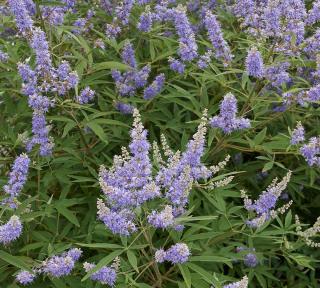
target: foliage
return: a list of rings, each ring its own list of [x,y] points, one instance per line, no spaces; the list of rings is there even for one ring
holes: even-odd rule
[[[108,276],[117,271],[115,287],[163,287],[196,288],[220,287],[248,276],[250,287],[318,287],[319,254],[315,244],[319,225],[320,190],[319,181],[319,140],[309,140],[319,135],[319,104],[318,81],[320,48],[317,44],[318,1],[283,1],[283,7],[275,1],[166,1],[132,1],[74,1],[8,0],[0,9],[0,121],[1,202],[0,215],[2,231],[18,216],[23,226],[21,237],[9,243],[0,244],[0,287],[21,287],[15,276],[22,270],[39,274],[29,287],[102,287],[99,269],[104,268]],[[114,163],[114,155],[126,155],[120,147],[129,147],[131,153],[133,112],[140,111],[143,127],[147,132],[152,179],[156,179],[162,167],[157,159],[153,143],[163,143],[164,136],[173,151],[188,152],[188,143],[202,123],[207,129],[199,156],[211,172],[210,177],[196,177],[189,170],[191,161],[183,164],[192,185],[184,210],[175,219],[177,225],[184,225],[184,229],[157,229],[148,222],[148,214],[172,204],[166,195],[171,185],[161,187],[161,197],[129,207],[135,214],[136,231],[129,235],[113,234],[97,216],[97,198],[109,198],[101,185],[101,164],[109,171]],[[257,201],[254,209],[244,201],[259,198],[276,177],[285,182],[277,194],[278,206],[271,204],[266,213],[259,213]],[[166,250],[178,243],[186,243],[191,254],[186,262],[155,261],[155,253],[160,249]],[[36,74],[36,92],[28,94],[19,63],[29,64]],[[65,271],[73,270],[67,276],[57,278],[43,271],[51,261],[69,261]],[[12,7],[17,3],[32,20],[33,30],[22,29]],[[264,6],[262,10],[256,9],[262,28],[250,21],[250,8],[245,15],[241,13],[240,4]],[[279,35],[272,35],[271,17],[263,18],[269,11],[280,14]],[[14,199],[7,199],[13,188],[5,186],[19,173],[19,185]],[[25,152],[31,161],[20,170],[12,164]],[[290,141],[299,121],[305,132],[299,141]],[[57,75],[64,60],[71,66],[64,78]],[[302,15],[289,18],[293,5],[300,5]],[[165,163],[177,164],[164,145],[162,156],[169,156]],[[247,221],[264,216],[258,227],[251,227]],[[80,248],[82,252],[80,259],[69,254],[72,248]],[[150,22],[150,27],[143,28],[141,14]],[[301,23],[305,29],[303,35],[295,30]],[[236,129],[219,129],[224,122]],[[122,30],[111,37],[111,27]],[[20,232],[14,226],[8,237]],[[220,125],[208,125],[218,117]],[[291,171],[290,182],[282,180]],[[245,125],[234,124],[236,120],[245,121]],[[274,211],[284,205],[287,211]],[[300,221],[294,222],[295,215],[299,215]],[[184,173],[175,173],[175,180]],[[173,62],[183,70],[174,69]],[[228,154],[231,160],[224,163]]]

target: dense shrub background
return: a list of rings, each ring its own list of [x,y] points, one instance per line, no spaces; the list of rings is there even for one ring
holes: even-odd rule
[[[304,125],[307,139],[319,135],[319,109],[317,103],[309,103],[303,106],[293,103],[282,109],[273,109],[283,105],[282,92],[308,89],[314,85],[307,74],[298,74],[299,68],[316,69],[316,61],[303,53],[292,55],[272,50],[273,40],[260,40],[246,32],[237,18],[227,8],[230,4],[219,1],[213,10],[221,24],[224,37],[230,46],[234,58],[228,67],[213,57],[207,69],[199,69],[195,61],[187,64],[184,74],[179,74],[169,69],[168,58],[177,56],[178,40],[175,34],[166,36],[168,30],[174,32],[172,24],[156,23],[150,32],[141,32],[136,27],[140,15],[146,8],[142,5],[135,5],[130,16],[130,22],[116,39],[109,39],[104,32],[104,25],[114,19],[100,7],[98,1],[78,1],[75,12],[67,12],[63,25],[51,25],[41,16],[40,5],[60,5],[54,1],[36,1],[37,13],[33,17],[35,24],[46,33],[54,66],[66,59],[79,76],[79,84],[64,96],[49,95],[56,102],[46,115],[55,145],[51,156],[41,157],[36,146],[28,155],[32,160],[27,182],[19,199],[21,204],[16,212],[2,204],[0,212],[1,224],[5,224],[11,215],[19,215],[24,225],[22,237],[10,244],[0,246],[0,287],[18,287],[13,275],[21,268],[30,268],[47,258],[73,247],[83,248],[81,261],[109,264],[118,255],[121,261],[116,287],[157,287],[150,276],[156,272],[143,270],[146,264],[153,261],[154,248],[136,233],[129,237],[114,236],[97,218],[96,200],[102,196],[98,181],[98,171],[101,164],[111,167],[113,156],[121,152],[121,146],[128,146],[132,116],[121,114],[116,108],[116,103],[121,100],[138,108],[151,143],[159,140],[162,132],[175,150],[184,150],[188,141],[195,132],[203,111],[207,107],[209,117],[219,114],[219,104],[227,93],[232,92],[238,100],[239,114],[251,120],[251,128],[227,134],[218,129],[209,128],[203,162],[209,165],[217,164],[229,154],[232,158],[220,175],[235,172],[233,181],[227,186],[211,190],[193,189],[188,207],[188,214],[200,218],[185,222],[186,228],[182,233],[171,231],[163,234],[150,229],[153,246],[160,249],[169,234],[170,244],[181,241],[189,245],[192,255],[189,262],[179,265],[159,264],[159,273],[165,276],[160,287],[217,287],[248,275],[250,287],[319,287],[319,249],[310,247],[295,233],[294,214],[299,215],[301,222],[312,226],[320,213],[319,168],[308,166],[296,145],[290,145],[290,135],[299,120]],[[34,67],[35,56],[26,39],[18,32],[13,16],[8,11],[8,3],[4,3],[1,10],[0,49],[9,55],[8,61],[0,62],[0,103],[1,187],[7,183],[10,168],[16,156],[25,151],[24,139],[31,136],[32,111],[28,106],[28,98],[20,92],[22,82],[17,69],[17,63],[27,61]],[[121,59],[121,50],[128,39],[133,45],[139,67],[149,63],[152,69],[150,80],[160,73],[165,73],[165,84],[161,92],[153,99],[144,101],[142,90],[127,99],[119,96],[111,75],[112,69],[127,70]],[[255,200],[275,177],[282,178],[290,169],[293,173],[286,191],[287,198],[294,201],[289,211],[256,230],[244,225],[249,213],[243,208],[240,190],[244,189]],[[245,71],[245,60],[248,49],[253,45],[258,46],[266,66],[286,60],[290,63],[291,86],[284,85],[273,90],[268,80],[249,77]],[[91,280],[80,281],[86,274],[79,263],[69,276],[59,279],[41,276],[29,287],[102,287]],[[73,33],[75,20],[86,15],[88,9],[94,9],[95,15],[89,20],[92,25],[89,31],[79,34]],[[243,262],[245,252],[236,253],[236,248],[243,246],[254,248],[259,264],[253,268],[246,267]],[[81,105],[74,100],[76,96],[87,85],[96,92],[92,103]],[[207,47],[212,47],[204,28],[195,34],[201,55]],[[199,23],[198,13],[189,11],[187,15],[192,23]],[[315,33],[317,24],[306,29],[306,38]],[[102,39],[105,49],[94,46],[97,39]],[[309,10],[313,1],[305,1]],[[184,4],[188,1],[176,1]]]

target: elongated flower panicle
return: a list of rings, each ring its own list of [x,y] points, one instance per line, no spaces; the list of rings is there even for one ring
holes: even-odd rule
[[[150,6],[147,6],[145,12],[140,15],[139,21],[137,25],[137,27],[140,31],[144,32],[148,32],[151,30],[153,22],[156,18],[156,14],[150,11]]]
[[[41,76],[46,77],[51,77],[50,72],[53,70],[51,56],[49,50],[49,45],[47,41],[45,33],[40,29],[38,28],[34,28],[32,32],[32,39],[30,45],[33,48],[36,55],[37,69],[37,71]]]
[[[6,224],[0,226],[0,243],[4,244],[6,245],[15,240],[19,238],[22,232],[23,227],[19,217],[15,215],[13,215]]]
[[[63,276],[69,275],[73,269],[75,265],[75,263],[80,257],[82,253],[81,249],[77,248],[73,249],[71,249],[67,252],[62,253],[61,256],[54,256],[46,260],[42,263],[41,272],[42,272],[50,276],[55,278],[59,278]]]
[[[23,270],[16,275],[16,280],[19,284],[26,285],[31,283],[35,280],[36,276],[36,274],[34,273],[30,273],[29,271]]]
[[[20,193],[23,187],[26,182],[30,163],[30,159],[27,155],[23,153],[16,158],[9,174],[9,179],[7,184],[3,187],[5,192],[11,196],[9,197],[17,197]]]
[[[198,54],[197,52],[198,48],[197,44],[195,40],[195,36],[187,16],[185,7],[179,5],[178,7],[167,11],[167,16],[169,16],[170,20],[173,21],[176,29],[176,33],[178,34],[179,38],[179,55],[182,61],[191,61],[196,58]]]
[[[142,125],[140,115],[138,110],[134,109],[134,119],[133,128],[131,131],[131,142],[129,146],[130,152],[125,149],[123,151],[124,155],[115,156],[112,169],[107,170],[102,165],[99,175],[100,186],[106,198],[107,205],[101,200],[98,201],[98,216],[113,233],[124,235],[128,235],[136,230],[135,226],[133,222],[135,215],[133,209],[138,206],[149,200],[159,196],[160,192],[159,187],[152,181],[151,168],[151,161],[149,157],[149,153],[150,145],[146,138],[147,132]]]
[[[187,262],[191,254],[189,249],[187,245],[184,243],[177,243],[169,248],[168,250],[164,251],[163,249],[157,250],[155,254],[155,258],[156,262],[161,263],[165,261],[171,262],[173,264],[181,264]]]
[[[19,30],[22,34],[29,32],[33,27],[33,21],[29,14],[29,12],[24,1],[25,0],[8,0],[8,2],[10,9],[16,20],[16,23]]]
[[[130,42],[126,42],[123,48],[122,52],[121,57],[124,63],[131,67],[132,68],[137,68],[137,65],[134,53],[134,50],[132,45]]]
[[[301,123],[300,120],[297,124],[296,128],[293,130],[290,143],[294,145],[299,143],[305,141],[305,132],[304,128]]]
[[[313,225],[313,226],[303,231],[301,225],[298,215],[295,215],[295,219],[296,229],[297,234],[305,241],[307,245],[311,247],[315,247],[319,248],[320,247],[320,243],[313,240],[310,238],[317,236],[318,233],[320,233],[320,217],[318,217],[316,221]]]
[[[111,266],[104,266],[96,272],[93,273],[90,277],[91,280],[99,282],[102,284],[104,284],[114,287],[116,281],[117,275],[117,270],[115,267]],[[85,262],[83,265],[84,268],[86,272],[90,272],[92,269],[96,267],[96,265],[91,263]]]
[[[260,52],[255,48],[257,47],[252,47],[249,51],[246,60],[246,70],[248,74],[249,75],[258,78],[262,78],[264,73],[264,66],[262,58]]]
[[[244,207],[249,211],[253,211],[256,213],[257,217],[251,220],[248,220],[247,223],[250,226],[254,228],[260,227],[262,225],[269,219],[274,219],[278,214],[282,214],[289,208],[293,201],[291,201],[280,208],[279,209],[275,209],[276,204],[283,191],[285,190],[290,180],[291,176],[291,171],[289,171],[285,177],[281,181],[277,183],[277,178],[273,180],[273,181],[262,193],[257,200],[252,201],[246,194],[245,191],[241,191],[241,196],[244,200]]]
[[[318,136],[319,137],[314,137],[310,138],[308,143],[304,145],[300,148],[300,152],[307,162],[309,166],[315,166],[320,167],[320,137]]]
[[[223,288],[247,288],[249,283],[248,278],[249,277],[245,276],[240,281],[236,282],[226,285],[223,286]]]
[[[211,127],[219,128],[223,130],[225,132],[224,133],[228,134],[234,131],[248,128],[251,126],[250,121],[249,119],[241,117],[237,117],[237,100],[233,94],[229,93],[225,95],[223,100],[220,105],[220,114],[217,116],[215,116],[210,119],[210,123]]]
[[[320,20],[320,1],[318,0],[314,1],[313,2],[312,8],[308,11],[307,16],[305,21],[307,25],[312,25],[314,24]]]
[[[167,191],[165,196],[174,206],[183,208],[188,202],[188,197],[194,181],[202,179],[206,179],[211,176],[211,171],[204,166],[201,162],[201,158],[203,154],[205,142],[205,137],[207,130],[206,126],[207,124],[207,118],[206,111],[204,111],[204,115],[201,120],[197,132],[193,135],[193,139],[188,142],[186,151],[181,154],[179,150],[177,152],[169,155],[167,162],[161,166],[156,178],[158,185]]]
[[[216,18],[216,17],[211,11],[207,11],[205,16],[204,23],[205,26],[208,32],[208,36],[215,50],[215,55],[217,59],[221,59],[225,65],[228,65],[231,61],[233,57],[230,50],[229,46],[225,40],[224,40],[221,29],[220,24]]]

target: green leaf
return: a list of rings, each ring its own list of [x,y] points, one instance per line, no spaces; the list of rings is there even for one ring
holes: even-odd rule
[[[68,287],[64,284],[63,280],[56,278],[52,278],[51,281],[54,285],[56,288],[66,288]]]
[[[202,278],[204,280],[208,283],[211,284],[214,282],[214,278],[211,274],[201,267],[195,264],[189,262],[185,264],[192,270],[199,274]]]
[[[194,256],[190,258],[190,262],[215,262],[224,263],[230,267],[231,268],[232,268],[232,264],[230,259],[224,257],[218,256],[205,255],[203,256]]]
[[[177,218],[177,221],[180,222],[185,222],[200,221],[204,221],[213,220],[217,219],[217,216],[211,216],[207,215],[209,216],[200,216],[192,217],[193,216],[186,217],[181,217]]]
[[[267,127],[266,127],[256,135],[253,141],[256,144],[254,145],[258,145],[262,143],[266,135],[267,129]]]
[[[108,143],[106,134],[105,134],[104,130],[101,126],[95,119],[94,121],[88,122],[87,125],[103,142],[107,144]]]
[[[65,138],[70,131],[72,129],[77,125],[76,122],[72,121],[74,122],[69,122],[65,125],[64,130],[62,136],[62,138]]]
[[[274,162],[267,162],[264,166],[262,170],[262,172],[265,172],[271,169],[272,169],[272,168],[274,164]]]
[[[21,269],[28,270],[26,271],[32,272],[32,270],[20,257],[16,256],[14,256],[2,250],[0,250],[0,259],[12,265]]]
[[[125,71],[129,69],[129,67],[127,65],[120,62],[111,61],[105,62],[98,63],[92,66],[93,71],[106,70],[111,70],[116,69],[121,71]]]
[[[83,247],[96,248],[113,249],[119,249],[123,248],[123,247],[117,244],[107,243],[93,243],[89,244],[85,243],[76,243],[76,245]]]
[[[72,223],[78,227],[80,227],[79,221],[78,220],[74,214],[64,206],[63,205],[62,203],[57,203],[55,206],[58,212],[64,216],[66,218]]]
[[[191,279],[191,275],[189,270],[187,266],[179,264],[178,265],[178,266],[184,279],[185,283],[187,287],[187,288],[191,288],[192,281]]]
[[[137,264],[137,258],[134,252],[130,250],[128,250],[127,253],[128,260],[132,267],[138,272],[139,272]]]

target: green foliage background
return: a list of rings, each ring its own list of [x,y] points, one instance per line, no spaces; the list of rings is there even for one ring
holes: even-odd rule
[[[215,129],[209,130],[204,162],[210,165],[216,164],[230,154],[232,159],[223,173],[237,172],[231,185],[211,191],[195,188],[190,198],[189,211],[194,218],[186,221],[184,233],[169,232],[170,239],[187,243],[193,252],[190,261],[173,269],[168,265],[159,265],[160,273],[171,280],[163,282],[162,287],[185,287],[208,288],[212,283],[218,286],[225,281],[238,279],[247,274],[250,279],[250,287],[318,287],[319,251],[308,247],[296,236],[292,216],[298,213],[303,223],[315,223],[320,206],[319,170],[308,166],[295,147],[290,146],[290,132],[298,121],[302,121],[309,136],[319,135],[319,109],[317,105],[304,108],[293,106],[283,112],[273,112],[273,103],[281,103],[280,95],[266,90],[268,83],[264,81],[256,82],[244,73],[244,61],[248,48],[256,42],[241,30],[236,19],[224,10],[220,10],[218,15],[223,27],[224,35],[235,57],[230,67],[225,67],[214,59],[207,70],[201,70],[193,63],[182,76],[168,70],[167,58],[176,54],[178,42],[160,33],[169,28],[157,24],[150,33],[142,33],[134,28],[142,9],[135,6],[131,19],[130,29],[125,30],[119,41],[110,41],[99,27],[112,21],[99,9],[94,19],[95,29],[86,35],[76,36],[71,33],[71,23],[80,15],[70,15],[65,26],[52,27],[42,22],[37,23],[47,34],[53,59],[56,64],[68,59],[81,78],[78,91],[87,85],[96,91],[95,102],[89,105],[75,104],[73,92],[63,98],[54,95],[57,104],[48,114],[55,143],[53,157],[39,158],[36,150],[32,154],[32,168],[21,198],[22,204],[18,210],[24,223],[24,232],[21,238],[13,244],[0,250],[0,287],[18,287],[12,278],[18,269],[28,267],[70,247],[81,247],[84,251],[83,259],[102,264],[109,264],[118,254],[122,259],[117,287],[152,287],[153,283],[147,272],[139,274],[152,259],[151,249],[163,245],[165,239],[154,231],[149,231],[152,244],[139,237],[120,238],[111,234],[96,218],[96,200],[101,193],[96,174],[100,165],[110,166],[114,155],[120,152],[120,147],[128,145],[132,117],[119,114],[114,107],[115,100],[119,99],[111,75],[111,69],[127,70],[127,66],[121,63],[120,52],[125,40],[129,38],[134,45],[139,65],[151,63],[153,76],[163,72],[166,77],[165,89],[154,99],[146,102],[140,94],[127,100],[138,107],[151,142],[160,138],[160,133],[164,133],[173,148],[184,150],[188,140],[195,131],[203,110],[207,108],[210,116],[219,113],[219,103],[227,92],[231,92],[237,97],[240,113],[251,119],[252,128],[226,135]],[[10,59],[8,63],[0,63],[0,120],[1,170],[0,187],[6,183],[8,171],[15,157],[24,150],[20,135],[30,135],[32,112],[28,106],[26,97],[20,93],[21,81],[17,71],[17,63],[28,58],[34,64],[34,55],[24,38],[4,36],[0,39],[2,50],[8,52]],[[294,202],[289,212],[257,231],[251,230],[244,225],[247,215],[240,197],[240,190],[244,188],[255,199],[274,177],[283,177],[289,168],[294,173],[286,191]],[[102,287],[85,278],[79,263],[73,275],[60,279],[39,278],[31,287]],[[243,254],[235,252],[235,248],[244,245],[255,249],[260,263],[255,269],[246,268],[242,262]],[[269,50],[269,43],[258,43],[267,65],[281,60],[283,56]],[[15,27],[12,17],[2,15],[0,32],[5,33],[5,28]],[[296,67],[312,65],[302,59],[291,57],[291,72],[294,76]],[[106,45],[106,50],[93,48],[93,41],[101,37]],[[311,85],[306,80],[296,78],[294,89]],[[202,47],[211,46],[205,36],[197,35]],[[80,14],[85,12],[88,6],[84,1]],[[21,213],[28,207],[32,208],[30,213]],[[261,171],[269,173],[266,177],[259,176]],[[12,212],[2,210],[2,215]]]

